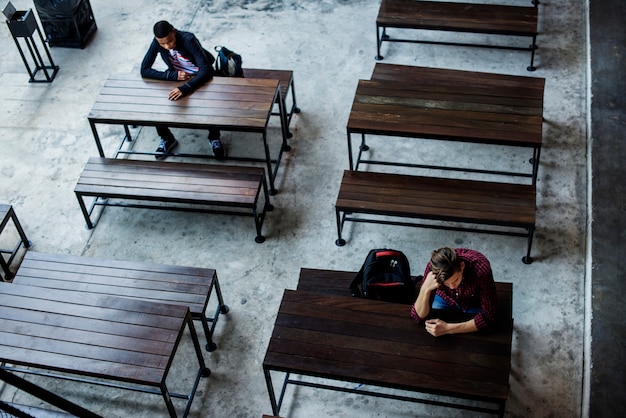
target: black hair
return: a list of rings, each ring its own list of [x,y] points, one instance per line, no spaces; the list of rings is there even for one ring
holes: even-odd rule
[[[163,38],[167,36],[168,34],[174,30],[174,27],[168,22],[163,20],[156,23],[153,28],[154,34],[156,38]]]

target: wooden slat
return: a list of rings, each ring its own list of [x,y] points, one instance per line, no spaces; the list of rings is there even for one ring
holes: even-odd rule
[[[13,283],[2,283],[0,291],[0,360],[9,363],[77,374],[155,386],[159,386],[165,377],[189,312],[187,307],[174,305],[149,303],[145,301],[27,286]]]
[[[467,32],[487,33],[509,35],[524,35],[531,36],[537,34],[537,7],[510,6],[491,4],[419,1],[409,0],[382,0],[377,19],[377,25],[389,27]]]
[[[30,252],[25,255],[14,281],[19,284],[45,288],[74,291],[83,294],[107,295],[146,300],[161,303],[187,305],[194,317],[201,317],[204,313],[216,275],[215,270],[180,266],[171,266],[156,264],[102,259],[91,257]]]
[[[183,203],[215,204],[254,208],[261,188],[264,172],[262,168],[253,167],[221,166],[217,169],[210,165],[183,163],[171,163],[109,159],[92,157],[87,163],[74,190],[82,195]]]
[[[412,391],[496,402],[505,401],[508,395],[512,326],[497,333],[477,335],[461,334],[446,338],[433,338],[408,315],[407,306],[369,300],[301,291],[286,290],[279,311],[263,365],[269,369]],[[388,309],[379,310],[381,306]]]
[[[200,128],[207,127],[214,127],[248,131],[264,132],[279,88],[279,80],[267,79],[223,77],[216,77],[190,95],[175,101],[168,100],[168,93],[177,84],[158,80],[142,79],[137,72],[112,74],[96,99],[88,118],[95,123],[132,123],[143,125],[165,124],[171,126]]]
[[[344,212],[364,213],[438,220],[445,220],[461,222],[475,222],[493,225],[516,226],[534,226],[536,214],[536,193],[535,186],[527,185],[438,178],[367,172],[345,171],[336,203],[336,208]]]
[[[448,140],[513,146],[538,147],[542,144],[543,104],[542,96],[534,93],[525,98],[519,97],[524,88],[516,87],[486,87],[466,85],[457,80],[452,82],[414,83],[397,79],[375,80],[359,80],[347,126],[347,132]],[[435,80],[446,79],[445,69]]]

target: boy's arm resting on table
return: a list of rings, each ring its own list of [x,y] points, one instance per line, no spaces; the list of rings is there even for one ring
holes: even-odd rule
[[[185,95],[189,94],[205,83],[213,78],[213,69],[212,65],[213,61],[212,57],[201,45],[197,38],[192,33],[185,33],[180,36],[181,47],[189,54],[189,59],[191,59],[199,69],[195,75],[185,83],[177,88]]]
[[[152,67],[159,53],[159,46],[157,41],[153,39],[153,40],[141,63],[141,76],[147,78],[174,81],[178,80],[178,71],[170,68],[164,71],[160,71],[153,68]]]

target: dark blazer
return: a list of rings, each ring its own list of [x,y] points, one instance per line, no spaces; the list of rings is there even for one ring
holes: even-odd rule
[[[182,85],[178,87],[184,95],[188,95],[203,84],[212,79],[214,74],[214,70],[212,66],[215,59],[212,54],[203,48],[193,33],[176,30],[176,44],[175,48],[182,55],[192,61],[199,69],[195,76]],[[177,81],[178,77],[178,71],[174,69],[169,60],[169,51],[159,45],[156,39],[153,39],[148,50],[145,55],[141,65],[141,77],[163,80]],[[168,67],[167,71],[160,71],[152,68],[158,54],[159,54]]]

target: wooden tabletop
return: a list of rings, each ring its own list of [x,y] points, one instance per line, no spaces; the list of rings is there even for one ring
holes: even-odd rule
[[[12,283],[0,283],[0,362],[74,374],[158,387],[164,382],[177,346],[189,317],[189,309],[185,306],[167,305],[132,299],[26,286]]]
[[[168,92],[182,83],[178,82],[144,79],[137,73],[119,73],[110,75],[96,99],[88,118],[93,123],[128,124],[146,125],[165,124],[171,126],[201,129],[212,127],[229,130],[263,132],[267,126],[279,87],[279,80],[229,77],[216,77],[199,88],[192,94],[175,101],[168,100]]]
[[[537,148],[541,146],[542,138],[544,79],[539,78],[410,66],[383,64],[376,64],[371,80],[359,80],[347,127],[348,133],[355,133],[435,139]]]
[[[263,365],[264,369],[426,393],[503,403],[507,399],[512,337],[512,323],[496,332],[464,334],[435,338],[409,316],[409,306],[349,297],[299,291],[285,290]]]

